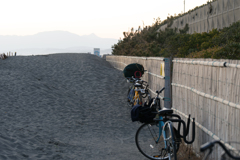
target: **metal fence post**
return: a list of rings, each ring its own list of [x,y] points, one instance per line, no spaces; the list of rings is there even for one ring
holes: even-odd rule
[[[172,104],[171,91],[171,59],[169,58],[164,58],[164,64],[165,62],[164,66],[165,78],[165,83],[164,98],[164,107],[168,108],[172,108]]]

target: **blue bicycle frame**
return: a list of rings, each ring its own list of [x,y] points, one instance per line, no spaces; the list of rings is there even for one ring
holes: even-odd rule
[[[166,139],[166,135],[164,131],[163,132],[164,121],[163,123],[163,118],[161,115],[159,118],[159,123],[158,121],[159,125],[158,123],[159,129],[159,136],[156,142],[157,143],[158,143],[162,134],[163,134],[164,139],[165,139]],[[164,140],[165,146],[166,148],[166,141]]]

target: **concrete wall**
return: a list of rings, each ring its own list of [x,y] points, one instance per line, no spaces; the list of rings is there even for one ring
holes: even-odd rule
[[[230,26],[232,23],[240,20],[240,0],[220,0],[213,2],[194,11],[175,20],[174,21],[171,27],[172,28],[174,28],[183,29],[187,23],[189,25],[189,29],[188,33],[191,34],[195,32],[199,33],[206,32],[207,32],[213,29],[213,28],[222,29],[222,28]],[[161,27],[160,26],[160,30],[164,30],[167,26],[167,24]]]

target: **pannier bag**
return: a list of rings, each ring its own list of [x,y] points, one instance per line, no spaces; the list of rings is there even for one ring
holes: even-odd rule
[[[153,101],[153,100],[152,98],[148,104],[144,103],[143,107],[140,108],[139,113],[139,121],[142,123],[148,123],[153,122],[153,120],[156,116],[156,109],[155,107],[151,107],[150,109],[150,106]]]
[[[132,122],[139,121],[139,110],[142,106],[138,104],[136,105],[134,105],[131,110],[131,118]]]
[[[135,77],[133,78],[138,78],[142,77],[142,76],[144,73],[144,68],[141,64],[135,63],[133,63],[128,65],[124,68],[123,72],[124,76],[124,77],[128,78]]]
[[[154,107],[150,108],[150,104],[151,104],[153,100],[152,98],[148,106],[145,102],[143,106],[139,105],[137,105],[133,106],[132,110],[131,111],[131,118],[133,122],[136,121],[140,121],[142,123],[148,123],[153,122],[153,120],[156,116],[156,111]]]

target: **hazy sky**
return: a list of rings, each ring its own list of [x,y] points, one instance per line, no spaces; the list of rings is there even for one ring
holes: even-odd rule
[[[143,21],[145,25],[150,25],[154,22],[153,19],[159,17],[162,21],[167,18],[168,14],[172,15],[180,13],[184,10],[183,0],[117,0],[119,1],[111,0],[38,0],[0,0],[0,35],[31,35],[45,31],[53,31],[57,30],[68,31],[80,35],[87,35],[94,33],[98,36],[104,38],[112,38],[119,39],[124,31],[128,31],[131,27],[138,28],[138,26],[143,26]],[[206,3],[208,0],[185,0],[185,11],[189,10]]]

